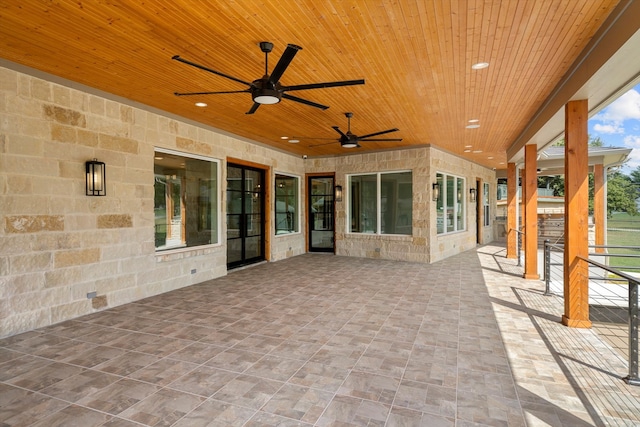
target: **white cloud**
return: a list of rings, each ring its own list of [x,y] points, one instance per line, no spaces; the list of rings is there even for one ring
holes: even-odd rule
[[[621,125],[617,124],[596,124],[593,126],[593,130],[597,133],[604,134],[622,134],[624,133],[624,129]]]
[[[640,120],[640,92],[634,88],[624,94],[595,116],[592,118],[595,120],[600,121],[606,124],[610,123],[620,125],[627,120]]]
[[[628,161],[625,165],[625,167],[631,170],[635,170],[640,164],[640,135],[628,135],[623,139],[625,147],[633,149],[632,150],[628,157]]]

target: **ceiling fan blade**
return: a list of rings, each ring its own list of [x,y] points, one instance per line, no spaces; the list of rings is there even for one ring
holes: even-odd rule
[[[349,138],[345,133],[340,130],[338,126],[332,126],[333,129],[337,132],[344,138],[348,140]]]
[[[307,84],[288,86],[283,86],[281,89],[284,91],[292,91],[313,89],[335,87],[356,85],[360,85],[365,83],[365,79],[360,79],[358,80],[341,81],[329,82],[317,83]]]
[[[180,57],[179,55],[176,55],[171,58],[173,59],[186,64],[203,70],[226,78],[246,85],[251,87],[251,83],[226,74],[220,72],[190,61]]]
[[[291,44],[288,44],[287,47],[282,55],[279,60],[269,78],[269,83],[274,85],[278,82],[282,75],[289,65],[299,50],[303,49],[299,46]]]
[[[328,109],[329,107],[328,106],[317,103],[293,96],[283,93],[281,98],[289,99],[289,100],[301,103],[324,110]]]
[[[326,140],[337,141],[336,137],[332,138],[314,137],[296,136],[292,136],[288,139],[307,140]]]
[[[258,108],[261,104],[256,102],[255,101],[253,105],[250,109],[250,110],[245,113],[245,114],[249,115],[250,114],[254,114]]]
[[[365,139],[359,138],[358,141],[363,142],[398,142],[403,140],[401,139]]]
[[[339,141],[334,139],[332,142],[325,143],[319,144],[309,145],[309,148],[317,147],[322,146],[338,143]]]
[[[204,92],[194,92],[184,93],[174,92],[174,95],[179,96],[183,96],[202,95],[223,94],[241,93],[250,92],[249,88],[248,90],[228,91]]]
[[[398,131],[400,129],[394,128],[392,129],[390,129],[383,131],[369,134],[360,136],[359,138],[360,140],[371,137],[384,134]]]

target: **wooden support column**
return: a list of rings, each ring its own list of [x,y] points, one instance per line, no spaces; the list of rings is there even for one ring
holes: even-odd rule
[[[507,176],[507,258],[517,258],[517,232],[515,231],[517,228],[517,208],[518,196],[517,192],[518,186],[518,177],[516,171],[516,163],[508,163]]]
[[[594,213],[595,239],[595,245],[605,245],[605,210],[606,204],[605,200],[604,177],[604,168],[603,164],[596,164],[594,167],[594,198],[593,203]],[[596,248],[595,252],[600,253],[604,253],[604,248]]]
[[[588,257],[588,135],[587,131],[588,111],[588,100],[569,101],[565,106],[565,213],[564,292],[565,312],[562,318],[562,323],[570,327],[587,328],[591,326],[589,318],[588,289],[588,263],[577,257]]]
[[[525,229],[524,227],[525,239],[525,260],[524,279],[539,279],[539,275],[537,269],[538,251],[537,196],[537,145],[533,144],[525,145],[525,173],[523,181],[524,195]]]

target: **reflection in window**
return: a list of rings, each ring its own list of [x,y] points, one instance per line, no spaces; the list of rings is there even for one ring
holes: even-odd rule
[[[410,171],[349,176],[349,189],[350,224],[349,231],[353,233],[368,233],[412,235],[412,204],[413,200],[412,183],[412,175]]]
[[[298,178],[289,176],[276,174],[275,179],[275,228],[276,234],[284,234],[299,232],[298,195]]]
[[[490,188],[489,183],[483,183],[483,195],[482,199],[483,205],[483,225],[486,227],[490,225],[490,208],[489,210],[490,204],[489,196]]]
[[[436,217],[436,224],[437,234],[441,234],[465,230],[465,227],[465,186],[465,182],[463,178],[458,177],[437,172],[436,179],[440,189],[440,193],[436,205],[437,212]]]
[[[154,170],[155,179],[154,184],[155,240],[156,250],[164,250],[185,247],[190,247],[218,243],[218,186],[217,179],[218,163],[215,161],[181,155],[171,152],[155,151]]]

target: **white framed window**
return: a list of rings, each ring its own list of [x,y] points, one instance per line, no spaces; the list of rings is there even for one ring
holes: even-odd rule
[[[394,171],[352,175],[347,175],[348,189],[348,214],[349,222],[347,226],[348,233],[357,233],[412,235],[412,208],[413,202],[412,171]]]
[[[299,198],[300,190],[300,179],[295,176],[291,176],[283,174],[275,174],[275,235],[298,233],[300,230],[299,226],[300,220],[300,202]]]
[[[438,184],[439,192],[438,198],[436,202],[436,207],[437,213],[436,217],[437,225],[437,234],[444,234],[462,231],[466,229],[465,225],[466,197],[464,197],[466,193],[466,183],[464,178],[444,173],[436,173],[436,183]]]
[[[219,160],[157,148],[154,154],[154,205],[155,227],[155,247],[157,251],[192,247],[219,243],[220,218],[219,209],[220,204],[219,197],[220,191]]]

